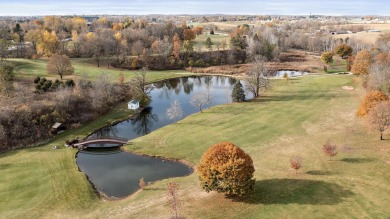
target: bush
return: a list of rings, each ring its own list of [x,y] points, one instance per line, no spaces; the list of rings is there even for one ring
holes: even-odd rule
[[[36,84],[40,82],[41,79],[38,75],[34,80],[34,84]]]
[[[200,163],[197,168],[202,188],[208,192],[211,191],[216,191],[219,193],[223,193],[227,195],[239,195],[239,196],[247,194],[253,190],[255,181],[253,178],[253,174],[255,170],[253,164],[251,157],[238,147],[231,143],[227,142],[221,142],[223,143],[216,144],[209,148],[202,157]]]

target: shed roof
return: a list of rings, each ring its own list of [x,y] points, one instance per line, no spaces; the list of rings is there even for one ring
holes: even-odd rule
[[[128,103],[134,104],[138,104],[140,102],[137,100],[133,100]]]
[[[59,128],[62,124],[63,123],[59,123],[57,122],[51,127],[54,129],[55,129]]]

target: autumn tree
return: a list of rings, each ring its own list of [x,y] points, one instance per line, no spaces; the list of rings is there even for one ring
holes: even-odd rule
[[[338,46],[334,49],[334,52],[340,56],[340,57],[344,58],[344,57],[352,55],[353,49],[349,45],[345,44],[342,44]]]
[[[253,174],[255,170],[253,164],[251,157],[238,147],[230,142],[223,142],[211,146],[203,155],[197,168],[202,188],[207,192],[214,191],[230,196],[231,195],[244,195],[249,193],[254,189],[255,179],[253,179]]]
[[[54,54],[49,60],[47,64],[47,72],[50,74],[59,74],[61,79],[63,78],[63,75],[70,75],[74,73],[74,68],[73,68],[69,58],[65,55],[62,55]]]
[[[368,121],[371,127],[372,128],[380,132],[380,140],[383,140],[383,132],[390,127],[390,101],[385,101],[378,103],[376,106],[371,109],[368,115]]]
[[[196,37],[194,31],[190,29],[185,29],[184,28],[183,33],[184,40],[188,40],[189,41],[194,40]]]
[[[379,103],[383,101],[385,101],[389,100],[389,97],[385,94],[379,91],[375,90],[372,91],[367,93],[363,98],[360,104],[358,109],[357,114],[360,117],[364,117],[362,116],[368,115],[369,111]]]
[[[173,120],[176,120],[182,117],[183,116],[183,112],[182,107],[179,101],[178,100],[174,100],[171,104],[169,108],[167,109],[166,113],[167,117]]]
[[[203,28],[199,26],[197,26],[193,28],[193,31],[197,37],[198,36],[201,35],[203,32]]]
[[[233,102],[241,102],[245,101],[245,93],[242,85],[240,81],[241,80],[237,80],[237,81],[234,86],[233,88],[232,95],[231,94]]]
[[[298,172],[298,171],[302,166],[302,159],[299,157],[292,157],[290,160],[290,164],[291,168],[295,169],[296,171],[296,175]]]
[[[324,52],[323,54],[322,52],[321,59],[326,65],[327,66],[331,63],[333,62],[333,53],[331,52]]]
[[[10,96],[12,93],[14,89],[13,83],[15,75],[14,72],[14,67],[8,63],[5,63],[0,65],[0,93],[6,95],[6,96]]]
[[[247,85],[247,89],[252,93],[255,98],[259,96],[260,96],[260,92],[261,90],[266,91],[269,89],[270,85],[270,80],[271,72],[264,59],[265,58],[256,58],[254,62],[251,65],[250,71],[248,72]]]
[[[170,206],[172,214],[173,214],[173,218],[178,219],[180,218],[181,202],[178,195],[178,191],[180,187],[176,182],[169,182],[167,186],[168,205]]]
[[[357,53],[353,62],[353,64],[351,70],[352,73],[357,75],[368,74],[370,68],[371,60],[371,56],[369,51],[367,50],[362,50]]]
[[[43,54],[49,56],[55,53],[58,47],[59,43],[59,39],[55,31],[44,31],[39,39],[37,46],[37,50]]]
[[[180,57],[181,45],[180,39],[178,35],[179,34],[175,34],[173,40],[173,48],[172,55],[177,59],[181,58]]]
[[[329,160],[331,160],[331,158],[337,155],[337,147],[336,145],[332,145],[328,142],[324,145],[323,146],[323,151],[325,155],[329,157]]]

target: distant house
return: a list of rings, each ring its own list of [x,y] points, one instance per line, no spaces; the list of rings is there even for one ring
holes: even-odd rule
[[[373,29],[374,30],[369,30],[366,32],[381,32],[381,30],[377,30]]]
[[[133,100],[129,102],[128,105],[128,109],[136,110],[137,109],[140,107],[140,102],[136,100]]]

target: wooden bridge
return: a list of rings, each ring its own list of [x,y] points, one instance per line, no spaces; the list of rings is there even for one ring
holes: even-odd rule
[[[93,138],[85,139],[84,141],[77,143],[72,146],[77,147],[80,149],[95,148],[113,148],[120,147],[123,145],[128,143],[128,139],[115,137],[104,137],[100,138]]]

